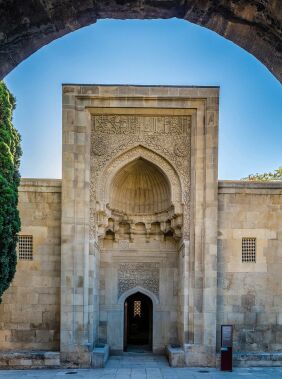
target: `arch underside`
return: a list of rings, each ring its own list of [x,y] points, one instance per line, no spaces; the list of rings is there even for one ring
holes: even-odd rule
[[[123,152],[112,159],[105,167],[99,176],[98,181],[98,196],[97,201],[100,205],[100,209],[104,209],[110,202],[111,197],[112,185],[116,177],[126,166],[139,159],[142,159],[148,162],[150,166],[154,165],[159,172],[166,177],[170,188],[167,190],[170,192],[169,196],[171,196],[171,202],[175,209],[175,213],[182,213],[182,205],[183,201],[182,196],[182,185],[179,177],[176,171],[170,162],[156,152],[141,145],[136,146]]]
[[[171,201],[170,186],[168,181],[164,174],[153,164],[142,158],[138,158],[124,166],[115,176],[111,185],[110,208],[126,214],[153,214],[162,212],[168,210],[171,205]]]
[[[138,145],[116,156],[105,166],[98,179],[97,204],[100,222],[99,227],[99,236],[115,239],[128,239],[132,241],[135,237],[143,235],[147,240],[153,235],[173,236],[179,238],[183,221],[183,213],[182,192],[180,178],[171,163],[155,152],[141,145]]]
[[[123,305],[126,299],[132,295],[133,295],[139,292],[149,297],[153,304],[155,306],[159,304],[159,300],[157,296],[149,290],[143,287],[139,286],[136,286],[126,291],[119,297],[118,302],[119,305]]]
[[[94,23],[99,19],[111,18],[116,19],[144,19],[177,17],[197,24],[212,30],[237,44],[255,56],[275,75],[278,80],[282,81],[282,6],[280,1],[271,0],[264,2],[257,0],[250,1],[246,0],[235,1],[191,0],[185,2],[173,0],[163,1],[158,0],[146,1],[133,0],[129,2],[111,1],[106,2],[99,0],[94,2],[71,0],[53,0],[32,2],[32,7],[21,0],[12,0],[8,2],[0,0],[0,79],[6,75],[22,61],[46,44],[64,35],[80,28]]]

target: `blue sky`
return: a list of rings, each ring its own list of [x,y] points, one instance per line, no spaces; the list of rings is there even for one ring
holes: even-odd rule
[[[14,123],[22,135],[23,152],[21,171],[22,177],[61,178],[61,83],[71,83],[192,85],[217,85],[221,87],[220,100],[219,179],[239,179],[251,173],[270,171],[282,165],[282,86],[264,66],[252,56],[236,45],[208,30],[182,20],[143,20],[145,21],[131,20],[126,21],[108,20],[99,21],[94,25],[81,29],[55,41],[41,49],[21,64],[4,79],[17,99],[17,107],[14,117]]]

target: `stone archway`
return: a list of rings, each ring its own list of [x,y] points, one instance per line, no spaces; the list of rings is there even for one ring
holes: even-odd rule
[[[282,6],[280,1],[271,0],[267,1],[255,0],[221,0],[217,1],[211,0],[189,0],[185,1],[173,0],[163,1],[157,0],[149,1],[145,0],[121,1],[112,0],[106,2],[102,0],[95,1],[59,0],[33,1],[28,4],[19,0],[11,0],[7,2],[1,2],[0,25],[0,78],[2,78],[26,58],[46,44],[64,35],[80,28],[94,23],[99,19],[111,18],[116,19],[134,19],[170,18],[175,17],[187,20],[212,30],[237,44],[255,56],[282,82]]]
[[[118,305],[120,309],[123,314],[122,320],[123,340],[123,351],[128,351],[128,341],[130,346],[130,340],[128,339],[128,335],[131,331],[128,331],[128,312],[130,311],[128,308],[128,300],[145,300],[147,303],[147,320],[148,324],[145,330],[148,334],[147,346],[141,345],[139,352],[142,352],[142,349],[149,351],[154,350],[154,345],[158,333],[158,329],[159,325],[157,325],[156,320],[161,318],[156,314],[158,314],[160,301],[157,296],[149,290],[140,286],[136,286],[128,290],[123,293],[118,300]],[[134,346],[132,351],[137,347],[137,352],[138,350],[138,344]]]
[[[141,352],[145,352],[152,351],[153,322],[153,304],[151,298],[141,292],[137,292],[129,296],[128,296],[124,303],[124,351]]]
[[[98,181],[99,183],[97,192],[98,194],[98,202],[104,206],[109,203],[110,199],[111,184],[115,176],[122,168],[128,164],[131,164],[135,161],[141,158],[150,164],[154,163],[154,164],[167,179],[170,187],[172,204],[174,205],[177,213],[181,213],[183,198],[183,189],[184,185],[178,175],[173,165],[166,159],[159,154],[150,149],[138,144],[135,147],[128,149],[117,156],[113,157],[105,166],[99,176]]]

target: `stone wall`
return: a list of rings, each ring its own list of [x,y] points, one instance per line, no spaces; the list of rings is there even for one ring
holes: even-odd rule
[[[281,275],[282,253],[282,183],[256,183],[219,181],[218,198],[218,278],[217,301],[217,347],[220,347],[220,324],[234,324],[234,350],[246,352],[277,352],[282,350],[282,282]],[[61,180],[22,179],[19,195],[19,206],[22,223],[21,235],[33,235],[34,247],[33,260],[19,260],[16,275],[11,287],[5,292],[0,309],[0,349],[4,351],[13,350],[38,350],[60,351],[60,299],[61,277],[60,273],[61,231]],[[157,248],[146,241],[140,252],[141,245],[131,242],[125,245],[123,240],[113,243],[107,239],[102,243],[101,264],[91,260],[97,253],[90,255],[89,267],[100,267],[100,275],[94,278],[93,304],[89,304],[89,309],[100,328],[99,332],[95,329],[95,335],[99,334],[100,340],[109,340],[116,350],[122,350],[122,328],[118,328],[123,322],[123,301],[118,301],[119,296],[117,292],[120,286],[118,281],[120,266],[125,263],[152,262],[160,271],[159,292],[155,306],[158,325],[155,325],[154,350],[161,351],[166,343],[177,342],[177,328],[179,341],[184,344],[191,339],[187,326],[194,322],[191,318],[192,312],[186,312],[186,294],[190,278],[184,275],[187,256],[184,247],[177,252],[177,247],[163,245]],[[256,237],[256,263],[242,263],[242,237]],[[163,332],[158,331],[159,322],[158,313],[163,317],[164,327]],[[99,278],[100,280],[100,310],[98,303]],[[10,365],[16,367],[14,359],[16,355]],[[10,357],[5,355],[5,362]],[[112,330],[120,330],[117,334]]]
[[[3,302],[0,306],[0,349],[5,350],[59,350],[60,314],[60,261],[61,239],[61,180],[23,179],[19,191],[19,207],[22,225],[20,235],[33,235],[33,260],[19,260],[16,274],[11,286],[3,296]]]
[[[153,301],[153,351],[161,352],[168,343],[181,344],[186,366],[215,366],[216,348],[220,343],[220,324],[234,324],[234,351],[274,352],[282,349],[282,284],[281,274],[282,252],[282,183],[218,182],[217,165],[218,88],[182,87],[112,86],[63,85],[63,180],[23,179],[20,187],[19,206],[22,222],[21,235],[33,235],[34,255],[33,260],[19,260],[16,276],[0,307],[0,350],[39,350],[59,351],[62,364],[90,367],[91,347],[98,342],[106,342],[116,351],[123,351],[123,327],[124,303],[133,293],[141,292]],[[136,196],[130,197],[131,190],[141,187],[137,178],[141,171],[145,185],[139,195],[138,202],[143,205],[145,197],[144,189],[154,196],[146,196],[154,206],[142,209],[143,214],[128,205],[136,203]],[[252,263],[242,263],[242,241],[244,237],[256,239],[256,260]],[[163,191],[166,209],[155,209],[155,189]],[[134,176],[127,182],[126,208],[119,209],[124,197],[120,182],[125,183],[128,173]],[[5,360],[10,360],[8,351]],[[153,181],[157,173],[159,180]]]
[[[219,220],[218,243],[218,347],[220,343],[220,325],[226,323],[234,325],[234,345],[235,351],[277,351],[282,349],[282,278],[281,274],[282,260],[282,183],[262,183],[228,182],[219,182]],[[241,246],[243,237],[256,237],[256,263],[241,263]]]

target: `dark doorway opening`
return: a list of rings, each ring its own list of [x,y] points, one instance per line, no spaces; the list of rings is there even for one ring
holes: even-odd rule
[[[128,297],[125,301],[124,308],[124,351],[133,352],[145,352],[152,351],[152,321],[153,305],[151,299],[147,296],[139,292],[138,292]]]

